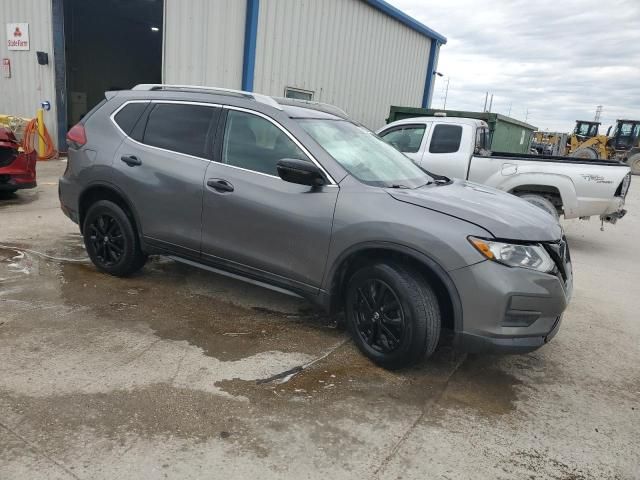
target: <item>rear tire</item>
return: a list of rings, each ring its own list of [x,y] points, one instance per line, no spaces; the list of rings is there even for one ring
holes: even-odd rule
[[[540,195],[532,194],[525,194],[523,195],[519,195],[520,198],[542,209],[551,215],[557,220],[559,221],[559,214],[556,208],[551,201],[544,197]]]
[[[83,225],[83,234],[86,250],[95,266],[101,271],[116,276],[123,277],[131,275],[142,268],[146,262],[147,256],[141,251],[140,244],[133,222],[121,207],[109,200],[101,200],[91,205],[86,215]]]
[[[441,326],[441,315],[437,298],[434,291],[420,273],[414,269],[394,263],[380,263],[360,268],[350,279],[347,286],[346,305],[347,325],[354,341],[363,354],[382,367],[389,369],[398,369],[414,364],[424,357],[432,355],[438,343]]]
[[[636,153],[629,158],[627,159],[627,163],[630,167],[632,175],[640,175],[640,153]]]

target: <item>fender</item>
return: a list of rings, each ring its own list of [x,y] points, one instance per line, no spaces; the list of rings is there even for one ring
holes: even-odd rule
[[[519,187],[529,185],[555,187],[560,193],[565,214],[565,218],[576,218],[578,209],[578,199],[576,189],[574,184],[570,177],[554,173],[526,172],[526,167],[518,165],[518,173],[508,177],[502,177],[496,187],[503,191],[510,192]],[[525,172],[520,173],[523,169]]]
[[[445,287],[450,297],[453,308],[454,326],[455,332],[462,332],[463,322],[463,317],[462,306],[457,288],[445,269],[437,262],[429,256],[421,252],[409,247],[391,242],[375,241],[357,243],[348,248],[340,254],[326,271],[322,289],[319,296],[324,297],[320,303],[330,310],[332,298],[331,297],[331,290],[336,281],[340,281],[341,268],[347,258],[362,251],[370,249],[382,249],[403,254],[414,259],[429,268],[437,277]]]

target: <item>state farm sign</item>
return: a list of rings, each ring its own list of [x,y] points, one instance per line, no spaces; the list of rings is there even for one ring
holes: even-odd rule
[[[7,46],[9,50],[30,50],[29,39],[29,28],[28,23],[7,23],[6,27],[7,37]]]

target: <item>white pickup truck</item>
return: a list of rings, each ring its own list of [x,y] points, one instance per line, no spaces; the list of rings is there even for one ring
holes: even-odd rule
[[[598,216],[604,222],[614,223],[625,215],[624,203],[631,179],[630,168],[625,164],[617,162],[588,160],[576,158],[490,152],[489,127],[484,121],[466,118],[428,117],[417,117],[400,120],[387,125],[375,133],[404,153],[422,168],[439,175],[463,179],[486,185],[517,195],[546,210],[557,218],[562,214],[566,219]]]

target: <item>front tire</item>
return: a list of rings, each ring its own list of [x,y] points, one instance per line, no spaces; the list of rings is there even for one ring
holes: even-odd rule
[[[530,194],[526,194],[522,195],[519,195],[520,198],[540,208],[548,213],[554,217],[559,222],[559,214],[556,208],[551,201],[544,197],[540,195]]]
[[[351,278],[348,283],[346,301],[347,325],[354,341],[363,354],[382,367],[389,369],[397,369],[414,364],[424,357],[432,354],[437,346],[440,334],[441,316],[437,298],[432,288],[418,271],[408,267],[394,263],[380,263],[361,268]]]
[[[112,275],[122,277],[128,276],[143,268],[147,258],[141,250],[139,240],[133,222],[121,207],[109,200],[100,200],[92,205],[87,212],[83,225],[83,234],[86,250],[93,263],[99,270]]]

